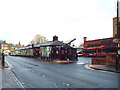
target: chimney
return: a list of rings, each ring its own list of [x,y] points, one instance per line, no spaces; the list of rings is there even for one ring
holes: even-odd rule
[[[53,36],[53,41],[58,41],[58,36],[54,35],[56,36]]]
[[[84,42],[87,41],[87,37],[84,37]]]

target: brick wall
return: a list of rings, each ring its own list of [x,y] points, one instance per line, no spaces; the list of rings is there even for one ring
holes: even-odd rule
[[[96,58],[98,57],[92,58],[92,64],[104,65],[108,65],[115,66],[116,64],[116,54],[107,54],[107,56],[103,58],[100,57]],[[120,55],[119,57],[119,67],[120,65]]]
[[[92,64],[105,65],[106,63],[106,58],[105,58],[96,57],[92,58]]]
[[[110,37],[112,38],[106,38],[93,40],[88,40],[84,39],[84,48],[90,47],[103,46],[101,45],[112,46],[116,46],[117,44],[113,42],[114,37]]]

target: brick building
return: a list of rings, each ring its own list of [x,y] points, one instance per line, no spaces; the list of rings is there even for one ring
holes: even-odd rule
[[[117,18],[115,18],[117,17],[113,18],[113,37],[107,38],[98,39],[92,40],[87,40],[87,37],[84,37],[84,48],[91,47],[93,47],[105,45],[108,49],[107,54],[105,58],[99,58],[101,57],[97,58],[99,57],[93,58],[92,59],[92,64],[100,64],[101,66],[101,64],[105,65],[116,66],[118,64],[119,67],[120,65],[120,57],[118,61],[117,62],[116,55],[116,49],[117,51],[116,46],[118,46],[117,42],[116,44],[115,41],[117,33],[119,36],[120,34],[120,32],[117,32],[117,26],[116,21],[117,23]],[[120,17],[119,20],[120,22]],[[120,42],[119,45],[120,47]],[[112,51],[112,53],[110,52]],[[110,50],[111,48],[111,51]]]
[[[84,37],[84,45],[85,49],[87,47],[92,47],[104,45],[109,46],[117,46],[117,45],[114,41],[115,38],[117,33],[117,17],[114,17],[113,20],[113,37],[107,38],[98,39],[94,40],[87,40],[87,37]],[[119,20],[120,22],[120,17]]]
[[[106,38],[93,40],[87,40],[87,37],[84,37],[84,48],[91,47],[93,47],[105,45],[106,47],[109,46],[116,46],[118,44],[114,43],[113,39],[114,41],[114,37]]]
[[[117,18],[115,16],[113,19],[113,37],[115,37],[117,33]],[[119,20],[120,22],[120,17]]]

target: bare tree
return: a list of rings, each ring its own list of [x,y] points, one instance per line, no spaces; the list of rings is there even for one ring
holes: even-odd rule
[[[39,34],[37,34],[37,36],[36,34],[31,42],[33,44],[38,44],[43,43],[49,40],[46,38],[46,37]]]

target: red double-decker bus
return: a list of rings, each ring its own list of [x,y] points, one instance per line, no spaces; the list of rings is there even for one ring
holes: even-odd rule
[[[101,56],[106,56],[106,52],[103,51],[103,48],[107,46],[103,45],[101,46],[95,47],[83,48],[83,53],[82,51],[83,56],[92,57],[98,56],[103,57]]]

